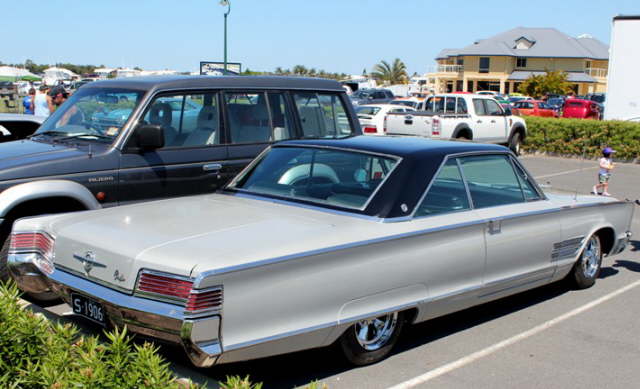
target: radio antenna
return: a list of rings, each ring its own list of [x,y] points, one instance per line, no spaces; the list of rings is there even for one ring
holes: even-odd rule
[[[582,173],[586,156],[586,146],[583,141],[583,147],[582,154],[579,171],[580,175]],[[577,201],[578,191],[579,190],[578,185],[579,185],[577,182],[574,196],[574,201]]]

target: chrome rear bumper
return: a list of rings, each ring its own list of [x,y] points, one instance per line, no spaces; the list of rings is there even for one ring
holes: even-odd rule
[[[221,318],[218,314],[199,318],[184,318],[183,307],[130,295],[100,285],[64,271],[57,268],[50,276],[45,276],[26,258],[19,258],[21,255],[12,255],[10,270],[12,275],[22,290],[38,293],[49,290],[55,293],[71,306],[71,292],[87,296],[103,305],[110,324],[117,327],[126,326],[132,332],[182,346],[193,364],[199,367],[209,367],[215,364],[222,352],[220,337]]]

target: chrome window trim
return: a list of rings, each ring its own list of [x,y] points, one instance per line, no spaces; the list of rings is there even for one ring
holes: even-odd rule
[[[381,218],[358,213],[353,213],[348,211],[344,211],[307,204],[290,201],[286,199],[282,199],[267,197],[252,193],[239,191],[237,192],[233,192],[221,193],[221,195],[236,196],[242,198],[269,202],[317,211],[342,216],[352,217],[377,222],[384,222],[386,219]]]
[[[603,202],[568,205],[548,209],[531,211],[489,218],[483,218],[471,221],[440,226],[371,239],[312,250],[297,253],[278,257],[264,259],[238,265],[229,266],[223,268],[203,271],[195,278],[194,287],[198,287],[206,278],[269,265],[285,262],[304,257],[323,254],[336,251],[382,242],[425,234],[472,226],[487,223],[491,220],[496,221],[506,220],[557,212],[565,210],[586,208],[598,206],[604,206],[624,204],[625,202],[621,201]],[[387,221],[381,219],[382,223]]]
[[[530,200],[527,202],[544,200],[548,200],[546,195],[539,186],[533,176],[524,166],[517,158],[510,154],[511,161],[515,165],[526,175],[526,179],[532,186],[537,193],[539,198],[534,200]]]
[[[260,196],[272,196],[283,199],[305,201],[323,206],[331,206],[351,210],[364,211],[368,206],[395,171],[402,162],[403,158],[393,155],[366,151],[349,148],[343,148],[331,146],[301,145],[295,145],[279,145],[275,148],[298,148],[321,149],[325,149],[351,153],[377,156],[395,160],[396,162],[392,168],[387,173],[384,178],[376,188],[369,196],[366,202],[360,207],[341,206],[324,203],[306,199],[276,195],[270,193],[251,191],[241,188],[236,187],[237,182],[245,177],[248,168],[254,166],[262,160],[268,151],[272,150],[272,146],[267,149],[238,175],[225,187],[238,192]]]
[[[444,157],[437,170],[432,177],[430,181],[413,210],[406,220],[396,220],[401,221],[411,220],[415,218],[420,219],[426,217],[436,216],[434,215],[430,215],[418,217],[414,217],[420,204],[422,204],[435,180],[449,159],[455,158],[456,160],[461,177],[465,186],[470,207],[468,210],[473,210],[475,207],[470,194],[466,178],[462,169],[459,158],[462,157],[469,156],[493,154],[500,155],[510,155],[508,151],[487,150],[483,151],[475,151],[449,154]],[[447,213],[442,213],[440,215],[449,214]]]

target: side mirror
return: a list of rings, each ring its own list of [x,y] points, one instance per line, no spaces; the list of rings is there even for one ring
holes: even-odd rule
[[[152,150],[164,147],[164,131],[162,125],[146,124],[140,124],[136,129],[134,134],[135,140],[135,145],[143,151]]]
[[[505,107],[503,107],[504,111],[504,116],[510,116],[512,115],[512,111],[511,108]]]

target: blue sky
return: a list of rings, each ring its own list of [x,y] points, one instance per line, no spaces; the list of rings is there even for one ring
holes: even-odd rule
[[[423,73],[433,64],[435,55],[443,48],[457,48],[517,26],[534,27],[554,27],[572,36],[588,33],[608,44],[612,17],[618,14],[640,14],[640,3],[636,0],[584,0],[528,1],[460,0],[456,1],[408,0],[231,0],[231,13],[228,20],[229,61],[242,62],[245,69],[273,71],[277,67],[290,68],[297,64],[333,72],[359,74],[383,59],[390,61],[397,57],[405,62],[410,73]],[[145,69],[173,69],[181,71],[196,71],[200,60],[223,60],[223,9],[218,0],[37,0],[26,1],[4,0],[2,16],[3,36],[0,40],[0,62],[19,63],[31,58],[37,63],[65,62],[114,66],[139,66]]]

